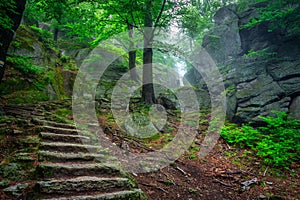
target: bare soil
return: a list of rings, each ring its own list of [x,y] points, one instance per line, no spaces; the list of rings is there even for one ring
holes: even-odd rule
[[[256,158],[247,158],[243,159],[243,149],[231,149],[221,138],[211,153],[204,159],[191,159],[187,156],[183,156],[173,164],[159,171],[145,174],[140,174],[136,177],[140,187],[148,196],[152,200],[163,200],[165,199],[180,200],[184,199],[189,200],[234,199],[232,200],[261,199],[282,199],[291,200],[300,199],[300,173],[299,166],[295,165],[293,169],[286,170],[284,171],[263,166]],[[242,182],[252,180],[257,177],[257,182],[252,184],[247,188],[243,188]],[[227,156],[230,151],[236,152],[231,156]]]
[[[190,150],[176,161],[168,166],[158,171],[149,173],[139,174],[135,176],[139,186],[147,195],[150,200],[208,200],[215,199],[219,200],[224,199],[240,200],[265,199],[279,200],[283,199],[288,200],[295,200],[300,199],[300,164],[295,164],[288,169],[277,169],[270,166],[265,166],[260,158],[248,149],[244,149],[228,145],[221,137],[217,144],[209,154],[203,159],[198,158],[196,149],[200,147],[201,143],[205,136],[204,134],[199,134],[196,139]],[[166,141],[166,137],[161,137],[155,140],[144,142],[136,140],[131,140],[120,135],[121,130],[113,123],[108,123],[108,119],[106,115],[101,115],[99,118],[100,123],[111,140],[120,146],[125,139],[130,147],[130,151],[136,153],[145,153],[152,149],[148,147],[161,148]],[[255,181],[245,188],[242,183],[248,181]],[[200,128],[199,133],[203,132],[207,128],[204,123]],[[171,135],[176,134],[175,129]]]

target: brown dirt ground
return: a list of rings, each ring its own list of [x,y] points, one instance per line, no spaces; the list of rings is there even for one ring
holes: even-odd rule
[[[233,149],[238,154],[232,157],[225,156],[225,152],[230,151],[224,140],[220,139],[218,143],[210,154],[204,159],[191,159],[184,155],[173,164],[160,170],[161,171],[144,174],[140,174],[136,177],[140,188],[147,194],[150,200],[180,200],[184,199],[189,200],[234,199],[232,200],[261,199],[282,199],[291,200],[300,199],[300,180],[299,182],[300,172],[299,168],[286,171],[282,171],[274,169],[266,168],[256,161],[253,163],[242,164],[246,160],[240,160],[241,163],[233,164],[234,160],[238,160],[243,154],[242,149]],[[248,181],[254,178],[258,178],[257,182],[251,185],[249,189],[243,191],[241,184],[244,181]]]
[[[300,164],[293,165],[291,169],[282,170],[264,166],[261,160],[247,149],[243,149],[228,145],[221,137],[212,151],[203,159],[195,158],[196,151],[190,150],[175,162],[164,168],[158,171],[149,173],[139,174],[135,176],[139,186],[147,195],[150,200],[209,200],[214,199],[221,200],[225,199],[240,200],[264,199],[281,200],[281,199],[292,200],[300,199]],[[160,139],[148,142],[147,146],[143,143],[138,141],[128,142],[131,152],[138,153],[144,153],[149,151],[149,145],[156,148],[161,148],[166,141],[164,137]],[[120,131],[118,127],[113,123],[108,123],[107,116],[102,115],[99,120],[105,132],[114,134],[108,134],[112,141],[119,145],[124,138],[118,136]],[[200,146],[201,142],[204,138],[204,134],[199,134],[192,146],[194,149]],[[244,189],[240,183],[251,180],[257,177],[257,182],[253,184],[248,188]],[[201,131],[207,129],[202,126]]]

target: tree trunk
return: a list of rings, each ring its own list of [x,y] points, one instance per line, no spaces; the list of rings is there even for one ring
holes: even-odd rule
[[[137,82],[139,82],[139,78],[135,68],[136,66],[136,51],[134,46],[134,42],[131,40],[129,46],[129,65],[130,75],[131,79]],[[128,23],[129,37],[131,39],[133,39],[134,37],[134,29],[133,25],[129,24]]]
[[[152,0],[148,0],[145,10],[144,23],[145,30],[144,33],[144,39],[143,60],[143,76],[142,97],[142,101],[146,104],[153,104],[157,101],[155,101],[155,97],[153,83],[152,61],[153,54],[152,45],[154,35],[153,30],[153,22],[151,10],[152,8]]]
[[[26,0],[15,0],[16,6],[14,10],[14,12],[10,11],[6,11],[7,15],[13,22],[12,28],[10,29],[4,29],[0,24],[0,84],[2,80],[4,75],[5,69],[5,64],[7,51],[11,42],[12,42],[13,38],[15,32],[19,26],[21,21],[23,12],[25,8]]]
[[[56,43],[58,39],[58,37],[59,29],[57,28],[55,28],[54,31],[54,38],[53,38]]]

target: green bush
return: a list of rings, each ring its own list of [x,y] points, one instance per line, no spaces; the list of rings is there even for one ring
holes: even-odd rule
[[[28,57],[24,56],[19,56],[16,55],[12,56],[8,56],[7,58],[7,62],[9,62],[12,66],[23,74],[28,76],[29,75],[31,74],[34,75],[42,73],[44,71],[45,71],[44,69],[38,66],[33,65],[32,63],[32,59]]]
[[[243,58],[253,58],[266,59],[276,56],[277,53],[275,52],[269,52],[268,48],[265,48],[257,51],[255,51],[252,49],[249,50],[248,53],[243,55]]]
[[[259,117],[267,124],[264,126],[260,126],[255,128],[248,125],[244,125],[240,127],[234,124],[229,124],[223,127],[221,131],[221,136],[229,143],[241,146],[242,147],[249,147],[256,152],[257,155],[263,158],[264,162],[269,165],[272,165],[278,167],[287,167],[294,162],[300,162],[300,121],[288,119],[288,115],[285,113],[276,113],[276,117]]]

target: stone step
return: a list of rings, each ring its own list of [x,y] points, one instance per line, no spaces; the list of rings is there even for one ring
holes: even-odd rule
[[[14,116],[17,118],[23,118],[21,117],[31,118],[31,113],[26,111],[20,110],[5,110],[5,114],[7,115]]]
[[[135,189],[133,190],[126,190],[108,193],[100,194],[89,194],[76,196],[60,197],[51,198],[43,199],[44,200],[139,200],[146,199],[144,196],[143,192],[139,189]]]
[[[36,112],[31,112],[30,114],[34,116],[40,117],[44,117],[46,115],[44,113]]]
[[[71,163],[42,163],[38,165],[36,174],[42,179],[47,178],[63,178],[79,176],[92,176],[111,177],[120,176],[124,175],[119,165],[115,164],[105,163]]]
[[[78,135],[78,131],[75,129],[63,128],[50,126],[46,125],[47,126],[43,126],[41,127],[43,132],[49,132],[59,134],[74,135]]]
[[[94,161],[99,162],[111,162],[115,163],[118,162],[118,159],[107,154],[101,154],[81,153],[62,153],[46,151],[41,151],[38,153],[39,159],[39,161],[43,161],[60,162],[90,162]]]
[[[76,127],[74,125],[70,124],[59,123],[51,121],[45,120],[34,120],[34,124],[35,123],[39,125],[49,126],[61,128],[70,129],[76,129]]]
[[[44,132],[41,132],[40,135],[43,141],[46,142],[64,142],[69,143],[84,144],[88,144],[90,142],[90,138],[85,136],[77,135],[72,135],[60,134]]]
[[[129,180],[126,178],[108,178],[89,176],[81,176],[76,178],[42,181],[38,181],[35,186],[35,191],[39,191],[40,195],[74,195],[83,195],[89,192],[97,192],[101,193],[112,192],[123,190],[128,190],[132,187]]]
[[[100,146],[88,145],[76,144],[70,143],[54,142],[56,143],[50,142],[41,142],[39,149],[42,150],[47,151],[67,153],[81,153],[79,152],[86,153],[91,153],[108,154],[108,149],[106,149]]]

